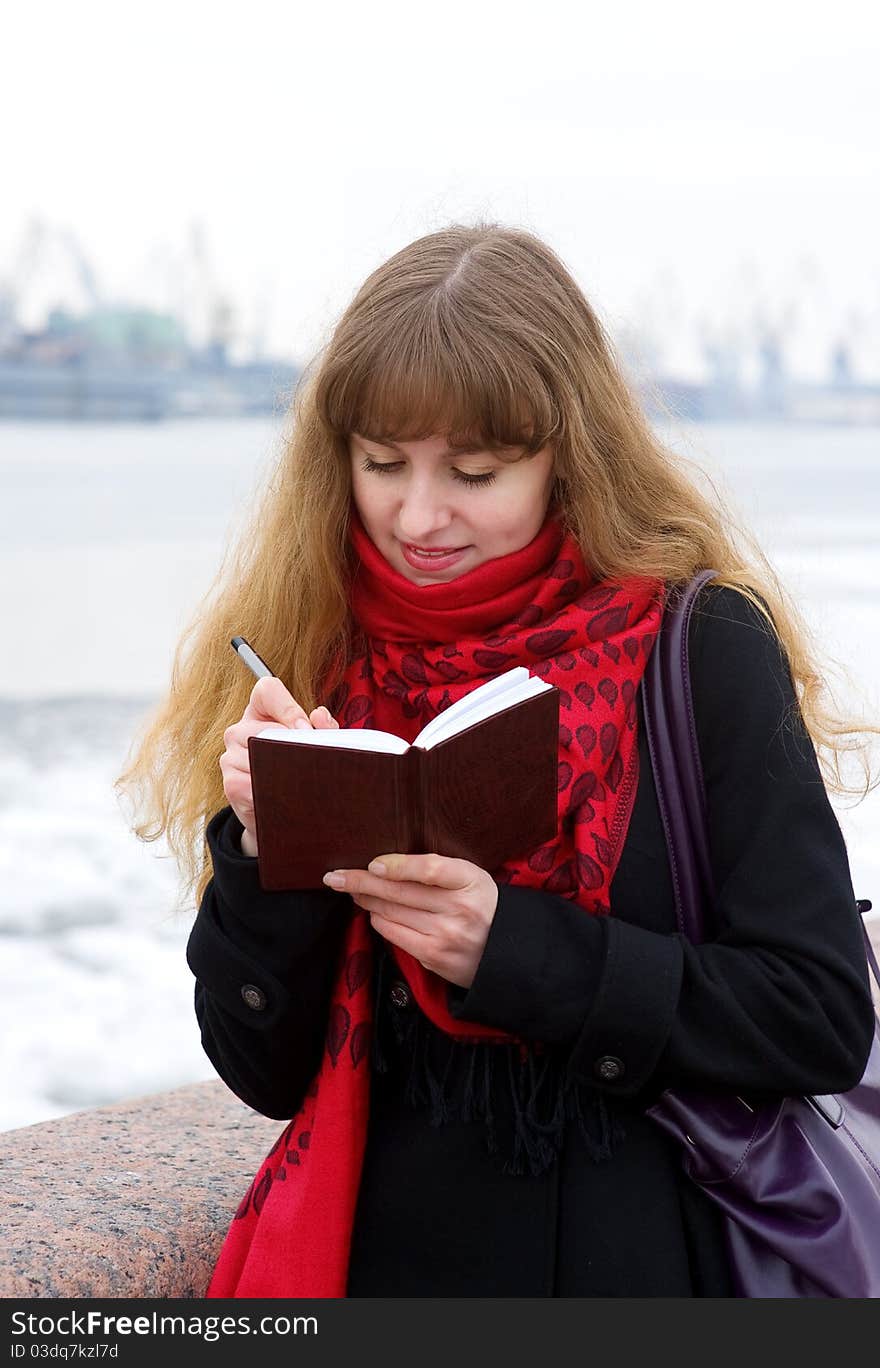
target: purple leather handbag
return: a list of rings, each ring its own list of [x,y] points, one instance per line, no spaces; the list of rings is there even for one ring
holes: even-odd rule
[[[785,1096],[757,1103],[727,1093],[675,1088],[665,1091],[646,1113],[680,1144],[684,1171],[721,1210],[736,1295],[749,1298],[880,1297],[880,1022],[875,1009],[875,1034],[865,1074],[857,1087],[839,1096]],[[705,569],[686,587],[672,592],[642,684],[646,733],[670,858],[679,930],[695,944],[705,940],[706,914],[714,904],[703,776],[693,716],[688,661],[688,624],[697,592],[719,572]],[[880,986],[880,970],[863,922],[868,965]],[[870,910],[871,902],[859,901],[859,913]]]

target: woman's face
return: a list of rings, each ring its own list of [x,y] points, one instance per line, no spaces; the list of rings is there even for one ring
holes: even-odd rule
[[[349,438],[354,503],[368,535],[387,561],[411,582],[424,585],[449,581],[487,561],[520,550],[536,536],[545,519],[553,487],[553,451],[547,446],[530,458],[505,462],[489,451],[447,454],[447,441],[442,435],[398,444],[380,443],[352,434]],[[412,549],[454,548],[457,554],[444,560],[422,561]],[[504,452],[509,458],[522,448]]]

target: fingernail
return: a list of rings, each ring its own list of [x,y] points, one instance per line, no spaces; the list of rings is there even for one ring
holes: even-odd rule
[[[368,871],[377,875],[385,875],[387,871],[387,867],[382,861],[372,861],[368,866]]]
[[[335,888],[343,888],[345,885],[345,876],[336,872],[328,872],[323,877],[323,882]]]
[[[298,718],[294,725],[295,729],[311,729],[310,724],[307,720],[303,718]]]

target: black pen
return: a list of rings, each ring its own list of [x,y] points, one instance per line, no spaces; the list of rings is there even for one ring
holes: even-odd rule
[[[243,637],[236,636],[231,639],[231,645],[243,662],[257,678],[272,677],[274,673],[256,653]]]

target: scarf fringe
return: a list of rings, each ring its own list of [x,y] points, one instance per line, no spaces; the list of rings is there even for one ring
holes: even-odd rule
[[[549,1049],[537,1053],[518,1044],[461,1043],[436,1028],[415,1004],[404,1010],[393,1010],[386,1003],[387,953],[378,953],[371,1052],[372,1066],[379,1075],[387,1075],[395,1066],[394,1055],[406,1070],[403,1098],[411,1108],[427,1111],[428,1123],[435,1127],[451,1122],[483,1122],[487,1151],[505,1174],[540,1176],[558,1162],[567,1125],[576,1124],[590,1159],[597,1164],[606,1161],[626,1136],[618,1116],[610,1111],[602,1094],[570,1077],[562,1051]],[[498,1126],[497,1107],[502,1091],[512,1117],[512,1126]],[[443,1059],[438,1071],[437,1054]]]

